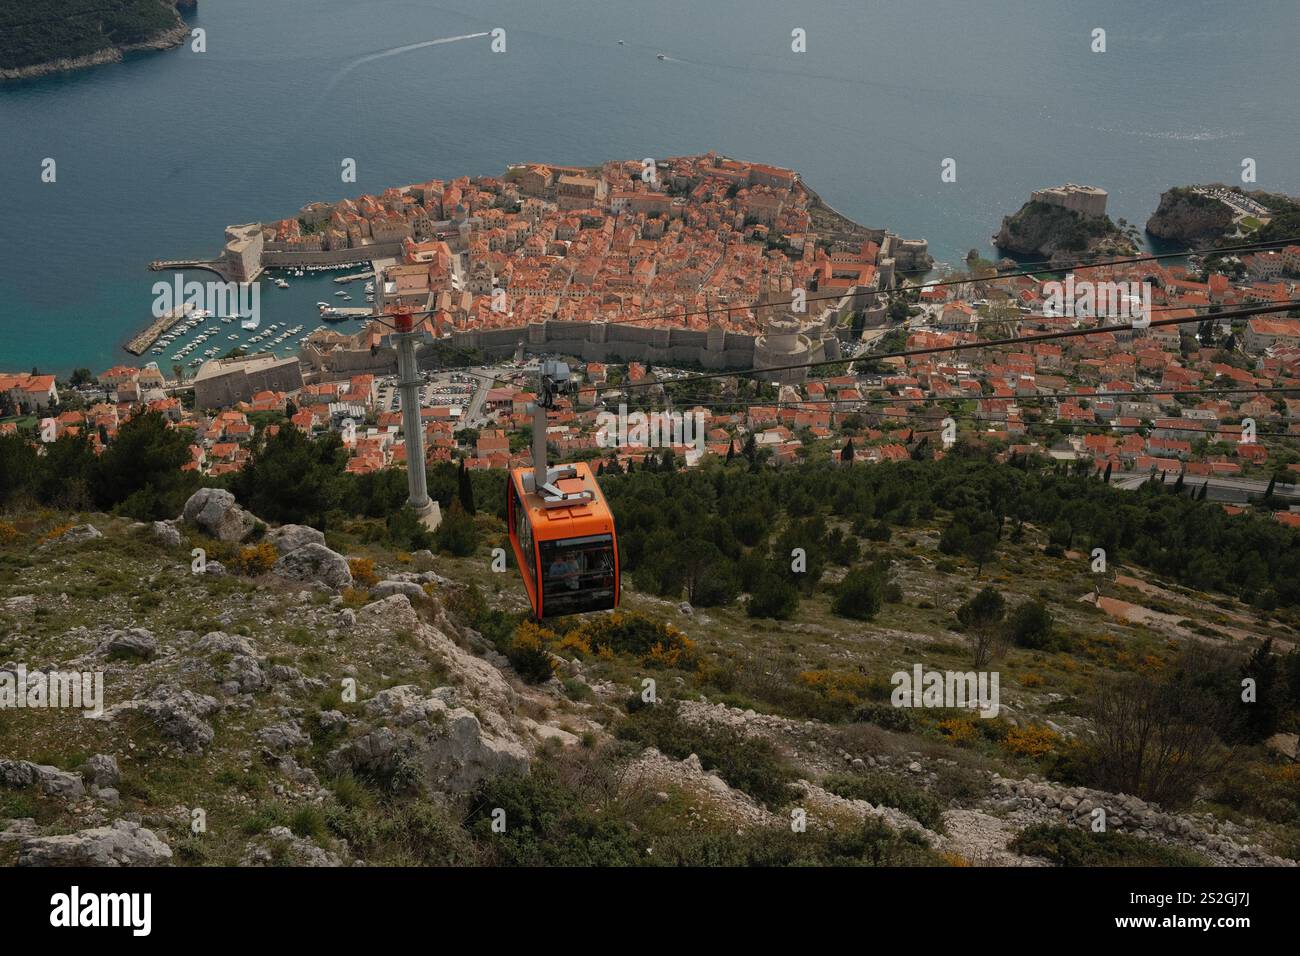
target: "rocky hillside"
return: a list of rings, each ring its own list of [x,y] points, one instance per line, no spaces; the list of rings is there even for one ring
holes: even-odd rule
[[[1162,193],[1158,208],[1146,224],[1146,231],[1159,238],[1194,246],[1198,246],[1222,237],[1232,226],[1233,212],[1227,205],[1212,197],[1197,193],[1186,187],[1178,187]]]
[[[24,672],[30,689],[49,670],[103,673],[103,713],[33,707],[0,709],[0,863],[7,865],[673,864],[1043,865],[1089,863],[1292,864],[1299,848],[1293,831],[1254,812],[1225,811],[1215,796],[1174,810],[1133,796],[1046,778],[1085,727],[1073,700],[1099,670],[1157,658],[1164,645],[1202,626],[1276,629],[1267,621],[1247,623],[1233,602],[1197,614],[1190,591],[1161,591],[1177,626],[1106,625],[1102,610],[1076,600],[1060,623],[1065,629],[1112,634],[1087,644],[1087,653],[1008,651],[1001,717],[988,721],[950,710],[926,718],[880,704],[865,674],[923,656],[956,667],[965,647],[935,602],[964,597],[951,571],[922,556],[935,540],[925,527],[888,547],[917,552],[899,575],[889,609],[872,625],[844,621],[810,600],[796,623],[759,622],[729,608],[703,610],[627,590],[627,611],[567,623],[562,633],[518,623],[523,600],[517,581],[488,572],[488,551],[463,558],[389,551],[369,543],[362,524],[323,534],[304,526],[267,527],[222,490],[202,489],[175,520],[144,523],[98,514],[23,513],[0,522],[0,692]],[[1078,594],[1085,586],[1063,572],[1028,567],[1038,549],[1027,545],[999,586]],[[1099,808],[1106,812],[1106,832],[1093,832]]]
[[[1088,217],[1068,209],[1042,202],[1031,201],[1024,204],[1015,214],[1005,217],[994,241],[1002,252],[1045,259],[1072,260],[1089,253],[1105,256],[1135,254],[1135,247],[1131,238],[1107,217]]]

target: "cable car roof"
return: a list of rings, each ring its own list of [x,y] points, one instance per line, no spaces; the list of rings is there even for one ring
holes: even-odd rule
[[[560,478],[554,482],[559,491],[567,493],[591,492],[591,498],[586,500],[578,499],[574,503],[561,505],[547,504],[535,491],[528,491],[523,477],[531,475],[531,468],[512,469],[511,476],[519,490],[521,501],[533,528],[540,536],[551,530],[565,536],[608,533],[613,525],[612,517],[596,479],[587,463],[580,462],[571,465],[575,473],[573,477]]]

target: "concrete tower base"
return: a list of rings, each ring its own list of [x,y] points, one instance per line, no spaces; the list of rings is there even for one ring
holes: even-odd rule
[[[430,499],[425,507],[417,510],[417,516],[423,527],[430,531],[436,530],[440,524],[442,516],[439,503],[435,500]]]

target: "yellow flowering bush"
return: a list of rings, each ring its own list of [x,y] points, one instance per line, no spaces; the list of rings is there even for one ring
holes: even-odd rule
[[[1031,725],[1024,727],[1011,727],[1002,741],[1002,746],[1008,751],[1013,754],[1037,759],[1055,750],[1060,742],[1060,736],[1049,728],[1041,725]]]
[[[367,558],[350,558],[348,564],[354,581],[366,587],[371,587],[378,583],[379,578],[375,571],[373,559]]]
[[[949,742],[960,744],[972,742],[979,736],[974,719],[968,718],[951,718],[943,720],[938,723],[938,728]]]
[[[256,576],[269,572],[278,559],[278,553],[274,544],[264,541],[255,545],[243,547],[233,561],[235,569],[239,573],[249,576]]]
[[[600,659],[609,660],[621,654],[635,655],[644,665],[658,667],[693,666],[696,659],[696,647],[691,639],[671,625],[654,621],[639,614],[616,612],[587,620],[560,635],[554,631],[531,622],[522,623],[516,633],[516,639],[525,634],[527,642],[559,654],[584,657],[593,655]]]
[[[875,683],[865,675],[855,671],[823,669],[802,671],[797,676],[798,681],[804,686],[815,691],[831,703],[856,705],[869,697]]]

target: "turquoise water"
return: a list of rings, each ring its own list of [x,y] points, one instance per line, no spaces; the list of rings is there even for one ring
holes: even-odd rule
[[[973,247],[986,251],[997,224],[1038,186],[1069,181],[1097,183],[1111,190],[1111,216],[1145,222],[1165,187],[1186,182],[1237,181],[1243,156],[1257,160],[1259,188],[1300,193],[1300,125],[1295,122],[1300,66],[1294,47],[1297,6],[1291,0],[1073,3],[948,0],[643,0],[461,0],[202,0],[191,22],[207,31],[207,53],[182,49],[130,57],[127,62],[0,87],[0,225],[6,250],[0,270],[0,369],[106,367],[129,358],[119,346],[147,321],[152,301],[150,259],[215,255],[225,224],[290,216],[303,204],[436,177],[500,173],[509,162],[537,160],[574,164],[708,151],[793,167],[836,208],[862,222],[929,239],[939,259],[955,260]],[[320,276],[262,291],[263,322],[316,325],[314,302],[333,298],[334,284]],[[402,46],[496,29],[506,29],[507,53],[494,55],[483,37],[399,51]],[[358,161],[358,183],[342,184],[338,171],[345,156]],[[39,181],[44,157],[57,159],[58,182]],[[1090,53],[1090,33],[1106,29],[1108,53]],[[957,159],[957,183],[940,183],[940,163]],[[790,52],[791,30],[807,31],[807,54]]]

